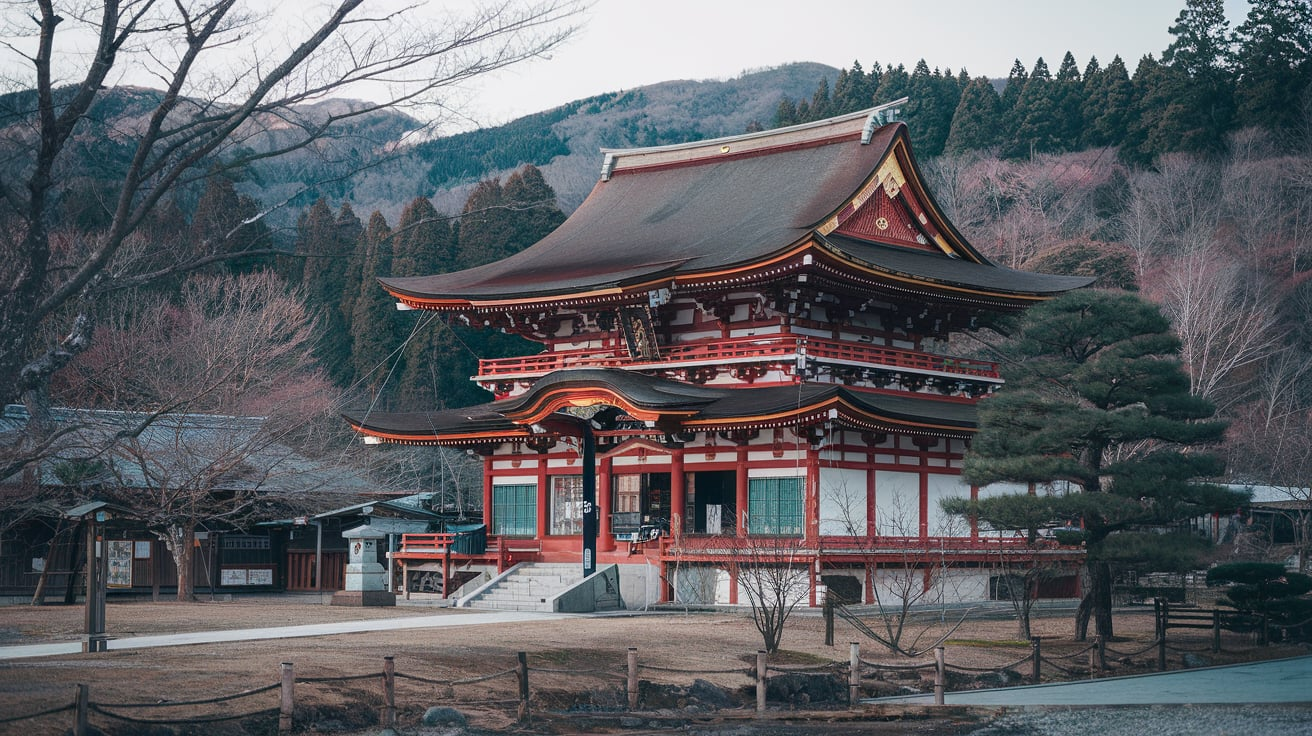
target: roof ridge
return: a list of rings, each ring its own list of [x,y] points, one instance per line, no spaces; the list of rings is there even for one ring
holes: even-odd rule
[[[860,134],[862,145],[870,143],[875,131],[905,124],[888,120],[890,111],[905,103],[906,97],[896,101],[842,115],[786,127],[690,142],[649,147],[616,149],[602,147],[603,161],[601,179],[606,182],[616,170],[643,168],[661,165],[689,163],[724,157],[728,154],[740,155],[773,151],[783,148],[805,147],[830,143]]]

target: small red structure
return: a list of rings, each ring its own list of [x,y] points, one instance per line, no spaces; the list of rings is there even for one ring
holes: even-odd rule
[[[811,124],[677,146],[605,151],[601,177],[587,201],[556,231],[526,250],[501,261],[464,271],[382,281],[405,308],[439,311],[472,324],[519,334],[544,345],[540,355],[481,362],[475,379],[496,400],[460,410],[349,416],[352,427],[378,441],[463,447],[484,457],[483,514],[499,555],[509,539],[533,540],[538,561],[580,560],[585,513],[584,473],[595,473],[600,528],[596,562],[618,564],[625,601],[682,599],[738,602],[737,572],[745,555],[768,551],[776,563],[806,566],[813,605],[819,579],[846,577],[872,601],[883,569],[946,565],[959,580],[959,598],[986,597],[998,568],[1017,555],[1071,557],[1070,551],[1028,550],[941,513],[940,499],[989,493],[961,482],[960,467],[975,426],[975,403],[1001,386],[996,364],[943,353],[952,335],[974,329],[992,314],[1019,310],[1090,280],[1028,273],[993,265],[958,233],[929,195],[913,159],[905,125],[885,122],[879,108]],[[595,442],[595,470],[583,467],[580,437],[555,420],[565,413],[587,424]],[[428,541],[445,556],[443,540],[408,539],[400,559],[417,559]],[[505,567],[489,550],[485,564]]]

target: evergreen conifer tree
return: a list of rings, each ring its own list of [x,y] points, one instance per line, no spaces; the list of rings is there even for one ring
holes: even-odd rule
[[[1223,148],[1224,134],[1230,128],[1233,107],[1232,84],[1228,68],[1231,57],[1228,25],[1222,0],[1189,0],[1170,30],[1175,39],[1162,54],[1162,63],[1170,69],[1162,80],[1169,86],[1162,91],[1172,101],[1157,119],[1162,131],[1152,137],[1173,143],[1170,150],[1215,151]]]
[[[941,153],[951,125],[952,117],[957,101],[946,92],[942,75],[931,72],[926,61],[921,59],[912,72],[907,93],[909,99],[904,115],[911,123],[909,127],[913,145],[917,151],[930,157]]]
[[[1039,57],[1011,113],[1014,124],[1010,147],[1006,150],[1009,158],[1025,158],[1037,153],[1055,152],[1061,150],[1061,137],[1062,121],[1061,96],[1044,60]]]
[[[966,86],[955,111],[949,135],[945,145],[945,153],[958,154],[974,150],[987,150],[998,144],[1002,114],[999,96],[990,80],[985,77],[978,77]]]
[[[1014,61],[1001,95],[1001,100],[1004,114],[1010,114],[1015,107],[1029,78],[1029,73],[1018,58]]]
[[[1058,134],[1059,143],[1061,150],[1071,150],[1078,146],[1083,126],[1082,110],[1084,101],[1086,80],[1082,78],[1073,54],[1067,50],[1055,79],[1055,93],[1061,118]]]
[[[393,251],[393,234],[383,215],[377,211],[372,214],[362,239],[363,258],[361,272],[361,290],[354,303],[351,324],[352,352],[355,380],[371,398],[378,397],[385,385],[393,368],[388,359],[404,338],[405,327],[398,318],[394,300],[377,282],[377,278],[391,275]]]
[[[1123,61],[1118,54],[1107,66],[1092,77],[1085,77],[1086,93],[1082,111],[1084,123],[1081,141],[1085,146],[1105,146],[1120,144],[1126,136],[1134,102],[1134,89]]]
[[[1312,4],[1305,0],[1250,0],[1251,6],[1246,20],[1236,29],[1235,38],[1237,46],[1235,59],[1237,112],[1240,124],[1261,126],[1271,129],[1291,128],[1297,123],[1301,101],[1312,92]]]
[[[1170,149],[1172,142],[1161,138],[1169,129],[1162,123],[1173,87],[1169,68],[1163,67],[1152,54],[1146,54],[1140,61],[1132,78],[1133,100],[1124,138],[1120,150],[1121,158],[1131,163],[1148,164],[1157,155]]]
[[[899,64],[895,67],[886,68],[880,78],[874,97],[874,103],[879,104],[893,101],[908,95],[910,78],[903,65]]]
[[[402,212],[395,236],[395,252],[390,276],[410,276],[434,274],[450,270],[456,254],[456,246],[448,219],[437,212],[428,198],[420,196],[411,201]]]
[[[1083,638],[1092,617],[1098,636],[1111,637],[1112,564],[1186,557],[1192,546],[1175,536],[1154,533],[1159,527],[1238,505],[1245,496],[1201,481],[1222,474],[1222,462],[1204,449],[1222,439],[1226,424],[1211,420],[1214,410],[1210,403],[1189,393],[1190,382],[1177,357],[1179,345],[1166,318],[1154,306],[1129,294],[1082,290],[1033,307],[1022,319],[1006,352],[1006,389],[979,404],[979,429],[963,466],[963,478],[981,486],[1002,482],[1068,485],[1068,492],[1020,498],[1053,508],[1054,525],[1066,520],[1082,521],[1089,585],[1077,614],[1077,634]],[[1000,495],[982,498],[971,511],[987,523],[1018,500]]]
[[[345,285],[345,278],[352,244],[341,241],[336,219],[326,200],[321,197],[298,219],[296,252],[304,255],[300,279],[307,304],[316,314],[316,330],[315,355],[332,380],[339,386],[345,386],[352,378],[353,368],[350,359],[351,340],[346,320],[340,309],[340,301]]]

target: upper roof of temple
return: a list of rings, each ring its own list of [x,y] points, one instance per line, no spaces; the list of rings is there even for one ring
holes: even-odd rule
[[[903,123],[877,126],[879,108],[817,122],[769,131],[672,146],[604,151],[603,175],[582,205],[556,230],[526,250],[496,262],[461,271],[428,276],[381,279],[384,287],[403,302],[417,308],[454,309],[612,296],[737,279],[750,281],[772,268],[799,268],[822,260],[830,279],[852,275],[860,283],[901,285],[998,305],[1021,304],[1088,284],[1089,278],[1028,273],[997,266],[976,251],[950,224],[922,183]]]

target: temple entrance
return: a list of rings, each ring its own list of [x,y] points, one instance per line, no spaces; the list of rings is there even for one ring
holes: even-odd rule
[[[624,538],[634,541],[643,541],[643,537],[669,533],[669,524],[672,517],[671,498],[671,473],[657,473],[627,474],[615,475],[612,482],[612,511],[611,528],[617,539]]]
[[[689,481],[688,503],[693,524],[692,533],[715,535],[724,534],[734,535],[736,529],[735,488],[735,473],[731,471],[705,471],[691,474]]]

